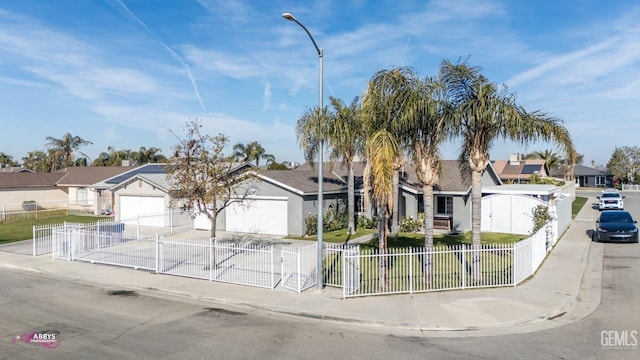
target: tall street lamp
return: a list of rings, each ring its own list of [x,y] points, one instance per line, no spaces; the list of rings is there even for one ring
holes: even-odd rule
[[[317,223],[317,289],[321,291],[323,288],[323,163],[324,137],[321,126],[321,117],[323,114],[323,50],[319,48],[311,34],[304,25],[297,20],[291,13],[283,13],[282,17],[299,25],[308,35],[317,51],[319,59],[319,105],[318,122],[320,142],[318,177],[318,197],[317,204],[318,208]]]

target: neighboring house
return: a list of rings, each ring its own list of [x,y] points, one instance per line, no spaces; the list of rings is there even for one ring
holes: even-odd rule
[[[168,186],[166,179],[166,165],[162,164],[146,164],[134,168],[96,183],[91,186],[99,193],[103,194],[107,193],[112,199],[111,209],[115,212],[115,217],[118,221],[131,219],[141,217],[147,217],[147,215],[157,215],[166,212],[169,208],[170,200]],[[146,220],[148,221],[155,222],[154,226],[163,226],[164,221],[157,220]]]
[[[20,166],[21,167],[15,167],[7,166],[4,164],[0,164],[0,173],[11,173],[30,172],[35,172],[31,170]]]
[[[112,209],[114,204],[112,194],[108,191],[104,191],[101,189],[96,189],[93,184],[112,177],[116,176],[133,169],[132,167],[108,166],[93,166],[89,167],[68,167],[54,173],[64,175],[57,183],[58,187],[67,189],[68,196],[67,203],[70,208],[80,209],[98,215],[104,213],[109,209]]]
[[[575,165],[574,170],[574,179],[577,186],[582,187],[601,188],[614,186],[614,175],[607,171],[581,165]],[[556,177],[565,178],[567,171],[566,167],[560,167],[552,171],[552,176]]]
[[[64,176],[64,174],[58,173],[13,172],[15,173],[0,173],[0,205],[3,211],[14,211],[33,210],[35,201],[38,209],[53,208],[61,208],[67,206],[68,192],[67,188],[56,185]],[[24,204],[28,204],[29,208],[24,208]]]
[[[510,160],[496,160],[492,161],[492,165],[503,183],[528,183],[531,176],[535,174],[541,177],[550,177],[550,172],[544,159],[523,159],[521,154],[511,155]]]

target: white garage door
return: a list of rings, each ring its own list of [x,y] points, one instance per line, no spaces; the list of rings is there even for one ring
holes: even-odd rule
[[[154,226],[161,227],[165,226],[164,216],[165,208],[165,202],[163,197],[135,196],[120,196],[120,218],[122,222],[134,224],[137,223],[139,218],[139,225],[148,226]]]
[[[264,234],[283,235],[287,235],[287,197],[261,197],[239,203],[232,203],[226,210],[226,231],[232,231]]]

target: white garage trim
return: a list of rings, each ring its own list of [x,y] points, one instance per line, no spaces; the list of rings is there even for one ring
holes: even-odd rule
[[[122,195],[119,197],[120,207],[120,220],[126,223],[134,223],[145,226],[165,227],[165,201],[164,197],[142,196],[128,196]]]
[[[288,235],[288,197],[270,196],[257,196],[247,199],[242,202],[233,202],[227,207],[225,213],[226,222],[225,231],[280,235]]]

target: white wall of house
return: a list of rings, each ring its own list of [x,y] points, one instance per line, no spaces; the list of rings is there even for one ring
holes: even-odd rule
[[[0,190],[0,207],[4,208],[7,211],[23,211],[22,204],[26,201],[37,201],[39,208],[59,208],[64,207],[66,208],[68,200],[68,195],[65,188],[57,187],[42,187],[31,189],[19,188],[4,188]]]

